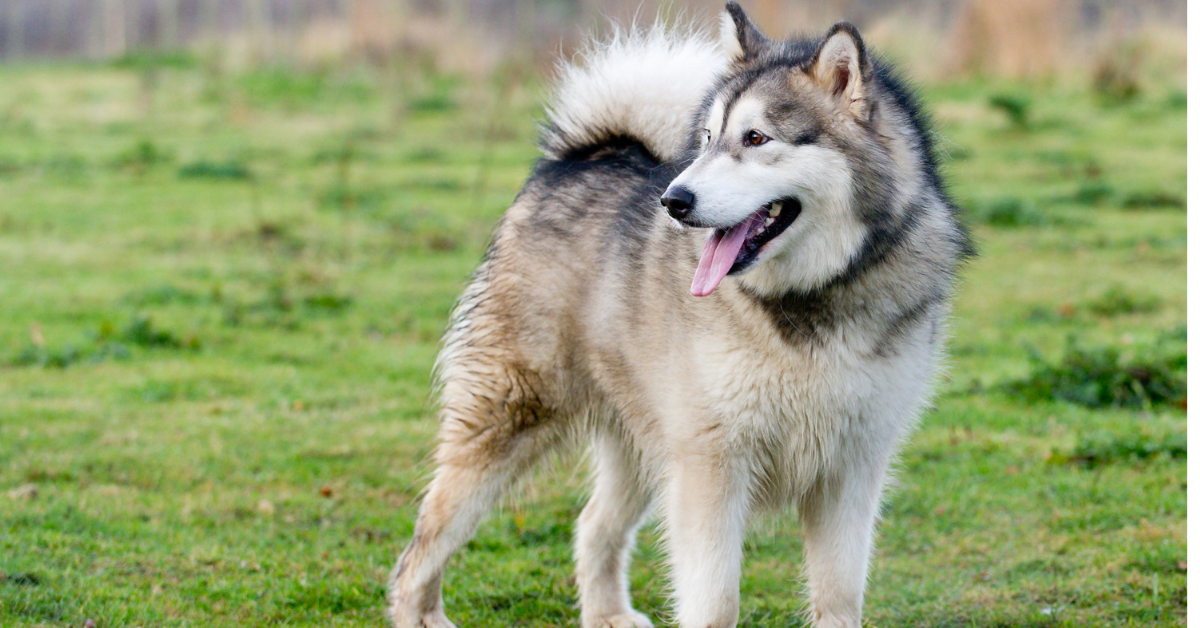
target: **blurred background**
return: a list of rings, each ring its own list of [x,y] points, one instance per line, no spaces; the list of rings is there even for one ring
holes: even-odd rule
[[[0,48],[6,61],[26,59],[113,59],[141,51],[195,50],[225,65],[276,63],[312,65],[367,58],[379,64],[398,59],[437,63],[441,68],[484,73],[510,58],[543,63],[560,49],[568,52],[603,19],[643,23],[659,15],[712,19],[720,9],[718,2],[671,2],[567,0],[4,0],[0,5]],[[748,0],[745,4],[769,35],[779,37],[801,31],[818,32],[838,18],[855,22],[876,45],[896,54],[937,55],[917,68],[920,78],[945,78],[980,72],[1029,78],[1070,71],[1136,73],[1142,68],[1126,67],[1155,62],[1158,54],[1172,55],[1177,63],[1184,50],[1185,3],[1181,0],[838,0],[822,1]]]
[[[0,625],[380,626],[387,571],[409,536],[437,427],[428,380],[449,310],[536,160],[539,111],[556,63],[617,24],[693,19],[714,34],[722,2],[545,0],[0,0]],[[1181,0],[745,0],[746,11],[770,36],[822,32],[840,18],[856,22],[869,44],[911,77],[930,115],[947,185],[976,236],[981,255],[964,266],[938,402],[904,450],[879,532],[865,617],[886,626],[1179,626],[1186,620],[1186,4]],[[571,459],[547,469],[494,515],[448,571],[449,617],[470,626],[562,626],[577,621],[570,559],[572,527],[587,492],[587,463]],[[796,576],[803,551],[794,519],[784,516],[757,527],[746,544],[744,626],[800,626]],[[669,616],[657,530],[647,527],[631,575],[635,605],[663,624]]]

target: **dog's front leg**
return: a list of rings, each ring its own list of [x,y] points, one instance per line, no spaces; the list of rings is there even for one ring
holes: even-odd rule
[[[873,541],[873,533],[886,473],[886,456],[876,461],[842,469],[838,474],[825,477],[803,503],[800,510],[805,529],[804,535],[810,612],[813,625],[817,628],[860,628],[862,605]]]
[[[739,611],[739,584],[743,534],[749,507],[749,491],[745,471],[732,461],[722,459],[710,451],[681,456],[670,466],[665,509],[674,591],[676,614],[680,628],[730,628],[736,625]]]

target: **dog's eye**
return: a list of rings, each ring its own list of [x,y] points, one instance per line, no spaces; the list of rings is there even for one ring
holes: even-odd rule
[[[711,132],[707,129],[703,129],[701,135],[701,143],[702,147],[706,146],[710,143],[711,139]]]
[[[770,138],[761,133],[756,130],[750,130],[743,136],[743,144],[748,147],[755,146],[761,146],[770,140]]]

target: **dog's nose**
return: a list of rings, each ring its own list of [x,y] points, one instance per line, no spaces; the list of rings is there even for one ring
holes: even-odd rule
[[[667,208],[669,215],[677,220],[683,220],[691,211],[694,204],[695,196],[688,188],[681,186],[671,186],[666,191],[660,200],[663,206]]]

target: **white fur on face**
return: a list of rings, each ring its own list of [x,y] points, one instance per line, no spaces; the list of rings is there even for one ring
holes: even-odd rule
[[[725,103],[718,97],[711,106],[704,130],[710,133],[713,140],[717,139],[722,130],[721,126],[724,115]],[[709,147],[702,144],[702,150]]]
[[[854,210],[852,174],[845,157],[836,150],[811,145],[792,148],[792,156],[775,167],[792,171],[791,183],[797,189],[792,195],[801,202],[801,214],[786,231],[768,243],[759,254],[756,266],[736,277],[754,291],[765,296],[781,293],[793,288],[808,289],[822,285],[846,269],[865,241],[868,231]]]
[[[780,186],[772,169],[762,167],[758,161],[774,152],[773,142],[750,150],[741,161],[735,160],[729,152],[718,149],[718,138],[727,144],[738,144],[746,130],[761,126],[762,103],[754,97],[745,97],[734,103],[723,129],[722,121],[725,116],[723,103],[715,103],[708,118],[708,129],[713,135],[713,143],[691,166],[678,176],[672,184],[685,186],[697,195],[697,205],[693,211],[697,220],[705,224],[731,226],[747,218],[762,205],[785,195],[787,188]]]
[[[695,219],[705,224],[727,227],[743,221],[764,205],[780,198],[791,197],[800,201],[803,211],[787,230],[768,243],[760,252],[753,268],[737,277],[746,285],[764,296],[798,288],[811,288],[821,285],[845,269],[859,250],[867,234],[867,229],[854,212],[852,172],[844,155],[835,150],[815,145],[794,145],[775,139],[757,147],[741,149],[741,160],[715,146],[739,145],[742,137],[748,130],[755,129],[774,137],[763,115],[764,105],[758,98],[747,96],[734,103],[721,137],[725,144],[715,143],[724,109],[715,103],[708,120],[709,129],[714,135],[714,148],[706,151],[671,184],[687,186],[696,196]]]

